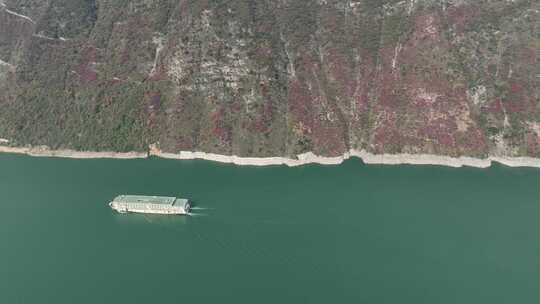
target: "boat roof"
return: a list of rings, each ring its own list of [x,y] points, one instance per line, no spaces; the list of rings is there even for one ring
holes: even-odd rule
[[[188,204],[188,199],[178,198],[177,198],[174,203],[174,205],[180,206],[184,206],[183,207],[187,204]]]
[[[117,196],[114,200],[115,202],[132,203],[147,203],[154,204],[173,205],[177,199],[176,197],[154,196],[131,195],[119,195],[121,196]]]

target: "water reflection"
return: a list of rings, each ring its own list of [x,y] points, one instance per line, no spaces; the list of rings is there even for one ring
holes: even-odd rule
[[[179,225],[187,225],[189,216],[181,215],[163,215],[143,214],[133,213],[121,214],[114,211],[112,215],[117,223],[123,225],[136,225],[145,224],[162,225],[166,226],[175,227]]]

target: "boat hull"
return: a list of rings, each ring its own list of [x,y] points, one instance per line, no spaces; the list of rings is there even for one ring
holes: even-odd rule
[[[113,208],[113,210],[117,211],[119,213],[124,214],[133,213],[148,214],[169,215],[188,215],[190,214],[183,211],[174,211],[154,210],[134,209],[117,209]]]
[[[109,206],[114,210],[121,214],[134,213],[146,214],[169,215],[189,215],[189,212],[182,208],[157,209],[151,208],[131,208],[124,206],[115,204],[110,202]]]

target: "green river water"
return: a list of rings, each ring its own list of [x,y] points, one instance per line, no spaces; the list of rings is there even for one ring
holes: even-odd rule
[[[540,303],[540,169],[510,168],[498,165],[488,169],[458,169],[430,166],[367,166],[355,158],[339,166],[311,165],[293,168],[279,166],[259,168],[219,164],[205,161],[141,160],[77,160],[28,157],[0,154],[0,303],[372,303]],[[195,200],[198,215],[169,217],[115,214],[106,204],[117,194],[142,194],[182,196]]]

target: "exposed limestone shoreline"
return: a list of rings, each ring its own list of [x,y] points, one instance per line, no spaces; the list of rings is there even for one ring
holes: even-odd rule
[[[298,155],[296,159],[281,157],[267,157],[263,158],[230,156],[211,153],[184,151],[177,153],[165,153],[152,146],[149,153],[139,152],[99,152],[64,150],[51,150],[45,146],[35,147],[12,147],[0,145],[0,153],[7,153],[24,154],[37,157],[53,157],[87,159],[105,158],[122,159],[142,159],[152,156],[167,159],[189,160],[200,159],[230,164],[256,166],[285,165],[291,167],[309,164],[337,165],[352,157],[361,158],[365,164],[398,165],[402,164],[417,165],[437,165],[457,168],[465,166],[479,168],[488,168],[495,162],[511,167],[531,167],[540,168],[540,159],[528,157],[490,157],[486,159],[481,159],[469,157],[461,157],[457,158],[446,156],[423,154],[373,154],[363,151],[352,150],[342,156],[336,157],[326,157],[318,156],[310,152]]]
[[[34,147],[14,147],[4,146],[0,145],[0,153],[5,153],[24,154],[36,157],[54,157],[65,158],[88,159],[104,158],[125,159],[129,159],[144,158],[148,157],[148,153],[136,152],[118,153],[120,152],[95,152],[87,151],[63,150],[52,150],[44,146]]]
[[[310,152],[298,155],[296,159],[277,157],[259,158],[230,156],[208,153],[183,151],[177,154],[159,152],[149,154],[159,157],[169,159],[202,159],[225,163],[231,163],[239,165],[264,166],[273,165],[278,165],[297,166],[314,163],[326,165],[337,165],[352,157],[357,157],[362,159],[365,164],[373,164],[396,165],[404,164],[417,165],[435,165],[451,167],[461,167],[466,166],[480,168],[487,168],[491,166],[494,161],[510,167],[533,167],[540,168],[540,159],[525,157],[491,157],[487,159],[480,159],[468,157],[462,157],[456,158],[445,156],[422,154],[383,154],[377,155],[362,151],[352,150],[340,157],[326,157],[318,156]]]

